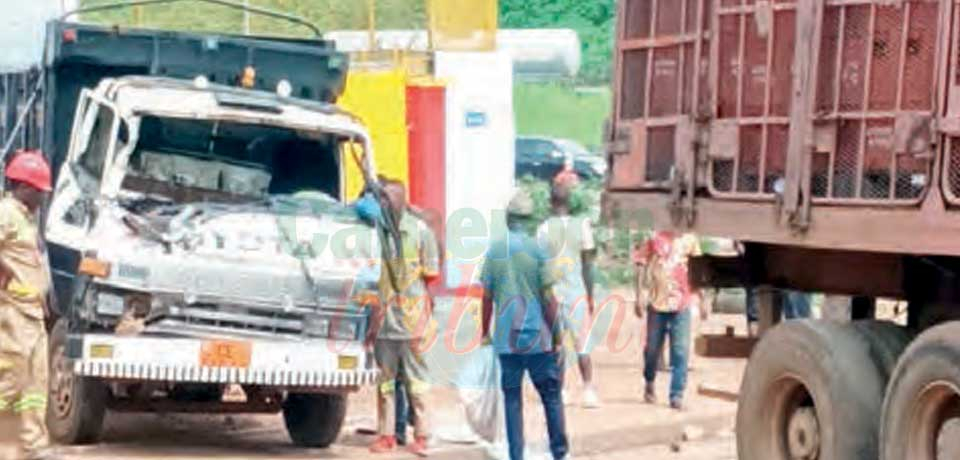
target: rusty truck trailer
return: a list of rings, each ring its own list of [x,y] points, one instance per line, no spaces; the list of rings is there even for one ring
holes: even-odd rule
[[[770,330],[754,350],[744,380],[738,422],[738,448],[740,459],[917,459],[960,458],[960,438],[950,435],[960,424],[960,264],[960,0],[620,0],[617,33],[614,112],[608,130],[608,158],[611,166],[604,198],[605,216],[615,220],[651,216],[655,227],[739,239],[746,249],[740,258],[699,258],[690,272],[694,282],[703,286],[753,286],[760,293],[762,316],[774,317],[772,287],[850,295],[856,299],[850,324],[809,321],[784,324]],[[878,296],[908,300],[907,328],[873,319]]]

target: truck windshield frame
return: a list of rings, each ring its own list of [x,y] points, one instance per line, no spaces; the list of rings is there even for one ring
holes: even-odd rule
[[[197,189],[198,197],[205,199],[235,201],[254,200],[276,195],[289,195],[306,191],[319,191],[342,202],[345,188],[344,147],[353,137],[323,130],[307,132],[290,127],[220,118],[199,119],[164,116],[140,116],[138,142],[125,158],[118,159],[118,164],[124,164],[124,178],[121,188],[146,192],[144,179],[152,183],[151,190],[158,186],[157,182],[167,184],[159,188],[171,193],[173,188]],[[189,201],[189,193],[182,197]]]

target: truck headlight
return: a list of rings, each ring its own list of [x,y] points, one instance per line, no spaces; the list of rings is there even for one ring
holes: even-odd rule
[[[318,316],[311,316],[307,315],[303,320],[304,333],[309,336],[314,337],[326,338],[329,334],[330,330],[330,319]]]
[[[140,318],[146,317],[151,311],[153,299],[149,294],[135,293],[131,293],[123,294],[104,291],[96,294],[96,313],[108,316],[121,316],[126,312],[131,312],[135,317]]]
[[[340,340],[357,340],[359,326],[357,321],[347,320],[335,322],[332,330],[330,336],[331,339]]]
[[[125,302],[123,296],[105,292],[99,292],[96,297],[96,311],[98,314],[110,316],[120,316],[123,314],[125,307]]]

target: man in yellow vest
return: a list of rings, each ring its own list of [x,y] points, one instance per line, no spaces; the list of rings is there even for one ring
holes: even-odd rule
[[[48,362],[47,332],[45,328],[46,296],[50,286],[50,274],[37,226],[38,212],[51,188],[51,173],[49,165],[39,151],[23,151],[15,154],[8,163],[5,173],[7,194],[0,201],[0,412],[14,412],[20,419],[18,458],[31,459],[53,459],[48,449],[49,442],[45,419],[47,394]]]
[[[427,224],[409,212],[404,184],[394,180],[382,180],[391,207],[381,212],[391,212],[400,234],[400,247],[384,256],[380,282],[381,305],[369,333],[376,338],[374,355],[381,372],[381,382],[378,393],[378,437],[369,450],[377,454],[393,451],[396,447],[396,428],[406,429],[405,425],[395,421],[395,391],[398,379],[402,384],[413,408],[414,440],[407,446],[410,453],[426,457],[429,437],[428,416],[425,398],[429,390],[430,377],[423,349],[432,331],[432,296],[429,290],[430,283],[440,277],[439,250],[435,236]],[[383,244],[393,244],[388,240]]]

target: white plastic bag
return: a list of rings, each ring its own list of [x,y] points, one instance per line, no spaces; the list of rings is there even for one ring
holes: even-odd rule
[[[495,444],[503,439],[502,434],[505,428],[503,409],[502,394],[500,388],[500,371],[497,356],[492,346],[486,345],[471,353],[458,378],[458,390],[460,399],[463,405],[467,422],[472,430],[482,439],[488,443]]]

